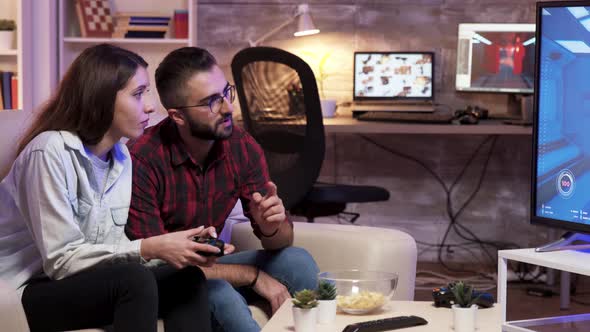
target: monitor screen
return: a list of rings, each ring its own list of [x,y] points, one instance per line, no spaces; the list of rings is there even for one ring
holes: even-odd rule
[[[354,76],[353,80],[354,90],[354,100],[433,100],[434,96],[433,70],[434,66],[434,52],[354,52]]]
[[[588,128],[590,124],[590,85],[588,79],[590,72],[590,1],[576,1],[574,2],[540,2],[537,6],[537,78],[535,82],[535,108],[532,192],[531,201],[531,222],[582,232],[590,232],[590,132]]]
[[[534,81],[535,24],[459,24],[458,35],[457,63],[456,76],[456,90],[464,91],[515,93],[532,93]]]

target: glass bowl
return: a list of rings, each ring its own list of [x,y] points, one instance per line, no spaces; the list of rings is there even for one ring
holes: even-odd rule
[[[339,270],[337,271],[329,271],[320,273],[318,277],[320,281],[324,281],[334,285],[337,291],[337,305],[339,310],[351,314],[365,314],[379,309],[388,302],[389,302],[396,288],[398,279],[398,275],[394,273],[374,271],[348,270]]]

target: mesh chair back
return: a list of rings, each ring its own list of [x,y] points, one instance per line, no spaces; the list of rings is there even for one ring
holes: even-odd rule
[[[268,163],[271,178],[276,184],[286,209],[290,209],[303,199],[315,182],[319,175],[325,152],[325,139],[318,90],[312,70],[302,59],[286,51],[269,47],[251,47],[238,52],[233,59],[231,66],[239,100],[245,129],[256,139],[263,149]]]

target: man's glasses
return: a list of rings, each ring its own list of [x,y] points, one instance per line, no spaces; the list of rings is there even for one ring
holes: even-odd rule
[[[176,109],[182,109],[196,107],[201,107],[208,106],[210,110],[213,114],[219,113],[226,98],[230,103],[233,103],[235,99],[235,86],[228,84],[228,85],[223,92],[223,95],[215,95],[210,97],[207,101],[200,104],[187,106],[170,107]]]

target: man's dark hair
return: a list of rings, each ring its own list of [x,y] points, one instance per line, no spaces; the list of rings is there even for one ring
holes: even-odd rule
[[[155,73],[156,86],[159,94],[162,105],[167,109],[181,106],[185,106],[188,92],[186,88],[186,84],[191,77],[196,73],[210,70],[217,62],[211,53],[204,49],[195,47],[183,47],[168,54],[159,65]]]

